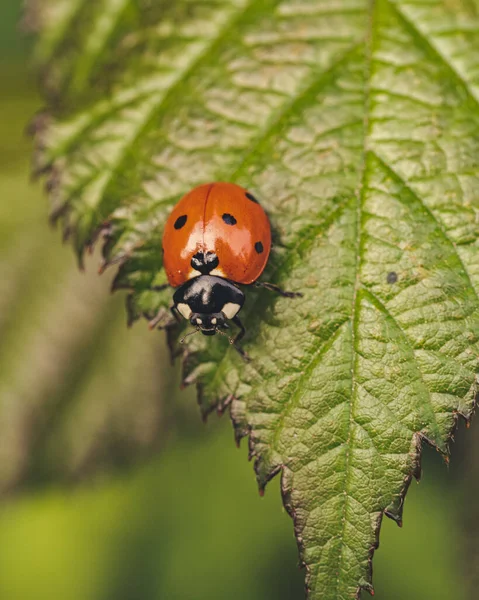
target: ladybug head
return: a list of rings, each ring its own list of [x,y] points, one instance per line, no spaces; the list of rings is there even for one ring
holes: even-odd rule
[[[225,329],[229,329],[228,320],[233,320],[243,305],[244,301],[244,293],[235,285],[226,279],[209,275],[200,275],[189,280],[177,289],[173,297],[174,307],[178,313],[188,320],[195,330],[186,335],[188,336],[201,331],[203,335],[212,336],[218,333],[226,336]],[[228,340],[233,343],[232,339]]]
[[[210,336],[220,332],[220,330],[228,327],[223,312],[213,313],[209,314],[201,313],[192,313],[190,320],[191,325],[192,325],[202,332],[202,334]]]

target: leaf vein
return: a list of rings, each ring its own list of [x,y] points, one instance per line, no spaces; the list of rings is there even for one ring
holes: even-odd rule
[[[420,44],[434,54],[439,61],[452,73],[454,77],[466,91],[468,95],[479,108],[479,98],[474,91],[465,77],[442,51],[437,44],[428,37],[426,33],[419,28],[399,5],[399,3],[392,0],[387,0],[388,4],[392,6],[398,16]]]
[[[465,278],[479,305],[479,296],[478,292],[473,284],[465,265],[460,255],[457,250],[456,243],[448,236],[446,228],[442,222],[433,212],[419,195],[401,175],[378,153],[377,149],[371,150],[370,151],[382,165],[384,169],[410,193],[422,207],[431,220],[436,226],[442,235],[445,241],[453,250],[454,254],[461,266]]]

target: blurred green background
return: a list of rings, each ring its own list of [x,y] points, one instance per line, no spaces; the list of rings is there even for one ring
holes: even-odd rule
[[[245,445],[237,451],[228,418],[212,417],[206,427],[201,423],[192,390],[179,392],[179,368],[170,366],[162,333],[149,333],[144,322],[127,331],[121,294],[109,297],[109,275],[96,276],[97,256],[87,261],[87,273],[78,273],[72,252],[47,225],[48,203],[39,185],[29,182],[30,143],[23,130],[41,104],[29,64],[29,42],[19,31],[21,0],[0,0],[0,484],[5,496],[0,513],[0,600],[37,600],[59,598],[66,600],[236,600],[300,600],[303,596],[303,575],[298,568],[292,524],[281,505],[278,481],[272,481],[264,498],[259,497]],[[422,484],[412,484],[406,501],[403,530],[384,518],[380,548],[374,559],[374,581],[378,600],[455,599],[478,598],[469,585],[474,578],[476,515],[468,498],[476,491],[478,434],[461,426],[448,468],[433,450],[425,448]]]

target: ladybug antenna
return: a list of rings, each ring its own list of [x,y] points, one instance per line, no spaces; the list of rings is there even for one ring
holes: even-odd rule
[[[223,335],[228,338],[230,344],[234,344],[234,339],[230,337],[224,332],[218,328],[216,328],[216,332],[222,335]]]
[[[179,340],[180,342],[180,344],[184,344],[186,338],[199,332],[200,330],[200,328],[198,326],[195,330],[188,333]]]

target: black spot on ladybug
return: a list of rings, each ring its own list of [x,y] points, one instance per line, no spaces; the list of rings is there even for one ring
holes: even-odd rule
[[[387,281],[387,283],[392,284],[396,283],[398,279],[398,276],[396,272],[389,272],[386,279]]]
[[[262,242],[259,241],[255,243],[255,246],[254,246],[257,253],[260,254],[263,252],[264,248]]]
[[[259,204],[258,200],[250,193],[248,192],[246,192],[245,195],[248,199],[257,204]]]
[[[222,215],[222,217],[223,221],[228,225],[234,226],[232,225],[234,225],[238,222],[237,221],[235,218],[235,217],[228,213],[226,213]]]
[[[180,229],[186,224],[187,220],[187,215],[183,215],[179,217],[178,217],[175,222],[174,224],[174,228],[178,230]]]
[[[204,275],[208,274],[219,265],[219,260],[216,254],[210,251],[205,253],[201,252],[196,253],[192,258],[190,263],[193,269],[197,270]]]

